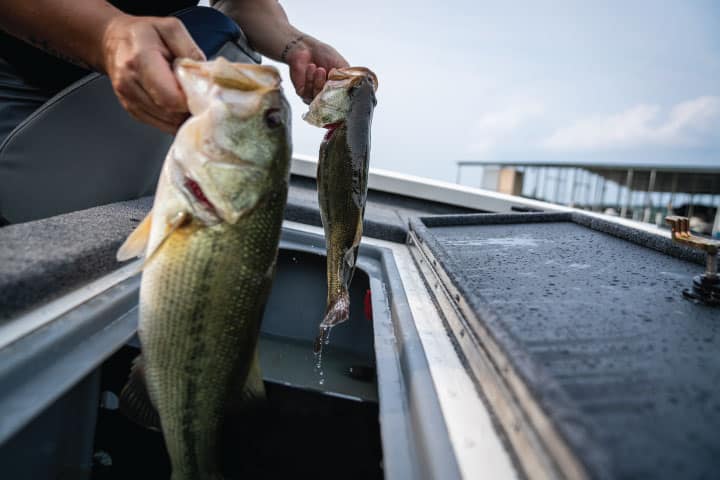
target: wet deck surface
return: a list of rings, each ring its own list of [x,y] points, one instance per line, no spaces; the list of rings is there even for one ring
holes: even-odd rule
[[[702,266],[569,222],[432,226],[422,236],[458,288],[510,358],[548,414],[568,436],[576,453],[598,474],[608,473],[615,478],[719,478],[720,468],[720,310],[691,303],[682,298],[681,290],[689,286],[692,276],[702,272]]]

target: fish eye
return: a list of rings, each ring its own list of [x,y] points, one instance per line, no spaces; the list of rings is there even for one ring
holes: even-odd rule
[[[270,128],[276,128],[282,125],[282,116],[280,110],[276,108],[272,108],[265,111],[264,116],[264,120],[266,125]]]

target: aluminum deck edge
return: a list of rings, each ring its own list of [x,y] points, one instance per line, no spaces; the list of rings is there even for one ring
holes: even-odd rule
[[[423,356],[426,360],[437,402],[461,478],[489,478],[500,480],[518,479],[520,475],[514,461],[486,403],[476,388],[474,381],[455,348],[441,316],[437,308],[407,245],[364,237],[362,245],[381,247],[392,255],[397,270],[398,280],[405,294],[409,311],[420,341]],[[288,227],[322,235],[322,228],[291,222],[284,222]],[[426,432],[436,435],[440,432]]]
[[[431,286],[433,295],[449,330],[454,337],[477,386],[487,400],[514,452],[515,459],[526,477],[532,479],[552,479],[556,478],[587,479],[590,475],[586,468],[534,399],[490,334],[483,328],[474,311],[452,287],[452,283],[430,251],[411,228],[408,241],[411,253],[427,284]]]

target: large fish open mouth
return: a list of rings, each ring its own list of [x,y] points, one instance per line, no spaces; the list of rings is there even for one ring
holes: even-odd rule
[[[336,122],[324,125],[323,128],[327,129],[327,131],[324,137],[324,141],[329,141],[332,137],[336,130],[346,122],[342,121],[339,121],[337,122]]]
[[[184,179],[183,186],[187,193],[193,196],[197,201],[200,204],[207,209],[210,213],[219,218],[219,215],[216,208],[213,203],[209,200],[203,191],[199,184],[188,176],[185,176]]]
[[[219,211],[213,202],[211,202],[199,183],[187,172],[183,171],[178,165],[173,164],[174,168],[171,169],[171,176],[172,182],[177,190],[186,200],[192,211],[193,215],[197,217],[206,224],[215,224],[221,222],[222,218]]]

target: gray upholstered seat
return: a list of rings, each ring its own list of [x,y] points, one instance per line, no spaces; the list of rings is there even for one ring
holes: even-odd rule
[[[0,214],[11,223],[18,223],[72,211],[153,194],[162,162],[172,140],[171,136],[135,120],[121,107],[106,76],[95,73],[81,79],[55,95],[14,129],[0,146]],[[236,41],[227,43],[216,53],[233,61],[259,63],[260,57],[249,48],[242,36]]]

